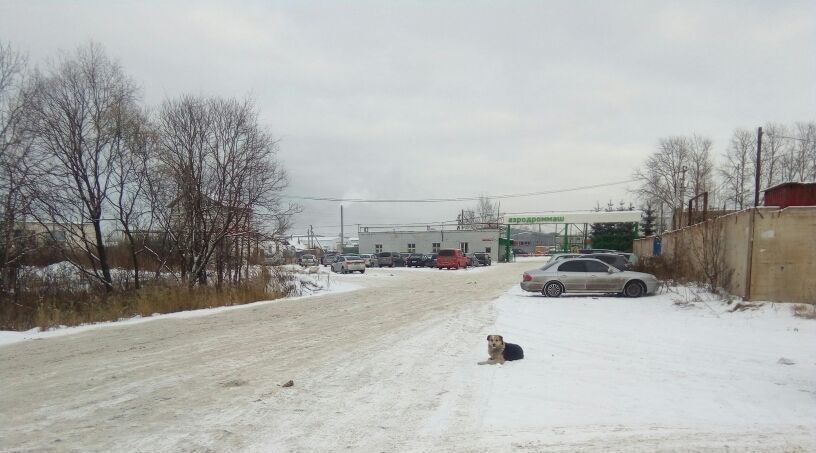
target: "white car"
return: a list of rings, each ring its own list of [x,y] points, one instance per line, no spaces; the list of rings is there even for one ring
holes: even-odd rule
[[[335,261],[331,265],[331,271],[346,274],[346,273],[359,271],[360,273],[364,273],[366,268],[365,260],[359,256],[355,255],[345,255],[341,256],[338,256]]]
[[[360,257],[364,260],[366,268],[367,267],[378,267],[378,260],[376,256],[377,255],[369,254],[361,254]]]

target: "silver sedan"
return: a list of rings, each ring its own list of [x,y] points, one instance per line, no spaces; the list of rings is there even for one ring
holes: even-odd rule
[[[629,271],[622,271],[599,260],[591,258],[572,258],[550,262],[541,268],[528,271],[523,274],[521,288],[526,291],[533,292],[540,292],[547,297],[558,297],[564,293],[609,293],[622,294],[629,297],[639,297],[645,294],[654,294],[658,287],[658,280],[654,275]]]

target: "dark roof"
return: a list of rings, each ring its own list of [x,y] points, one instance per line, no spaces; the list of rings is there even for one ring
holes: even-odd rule
[[[777,189],[781,187],[792,187],[797,186],[812,187],[816,187],[816,182],[791,182],[787,182],[781,183],[763,190],[765,192]]]

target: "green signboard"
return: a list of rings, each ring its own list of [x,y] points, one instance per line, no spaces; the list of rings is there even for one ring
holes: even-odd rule
[[[535,217],[512,217],[508,218],[507,223],[510,224],[522,224],[545,223],[555,223],[564,222],[564,216],[539,216]]]

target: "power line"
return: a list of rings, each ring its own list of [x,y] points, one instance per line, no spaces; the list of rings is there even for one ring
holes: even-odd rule
[[[283,198],[316,201],[343,202],[366,203],[434,203],[449,202],[476,201],[481,198],[498,199],[529,197],[570,192],[611,186],[631,183],[637,181],[636,179],[628,180],[563,189],[535,192],[495,195],[487,195],[472,197],[438,198],[410,199],[378,199],[319,197],[288,195],[284,195]]]
[[[803,142],[808,143],[813,140],[809,138],[804,139],[802,138],[791,137],[770,133],[766,133],[764,134],[770,137],[786,139],[799,141]]]
[[[451,219],[449,220],[441,220],[422,222],[418,221],[408,222],[386,223],[376,223],[356,222],[344,224],[345,227],[354,227],[358,225],[368,227],[387,227],[410,226],[438,226],[455,225],[459,224],[459,219]],[[587,213],[598,212],[593,209],[588,209],[584,210],[543,210],[516,212],[501,212],[502,216],[507,215],[541,214],[554,213],[562,213],[566,214],[573,213]],[[339,224],[333,225],[313,225],[314,228],[340,228]],[[489,222],[480,222],[483,223],[491,223]]]

